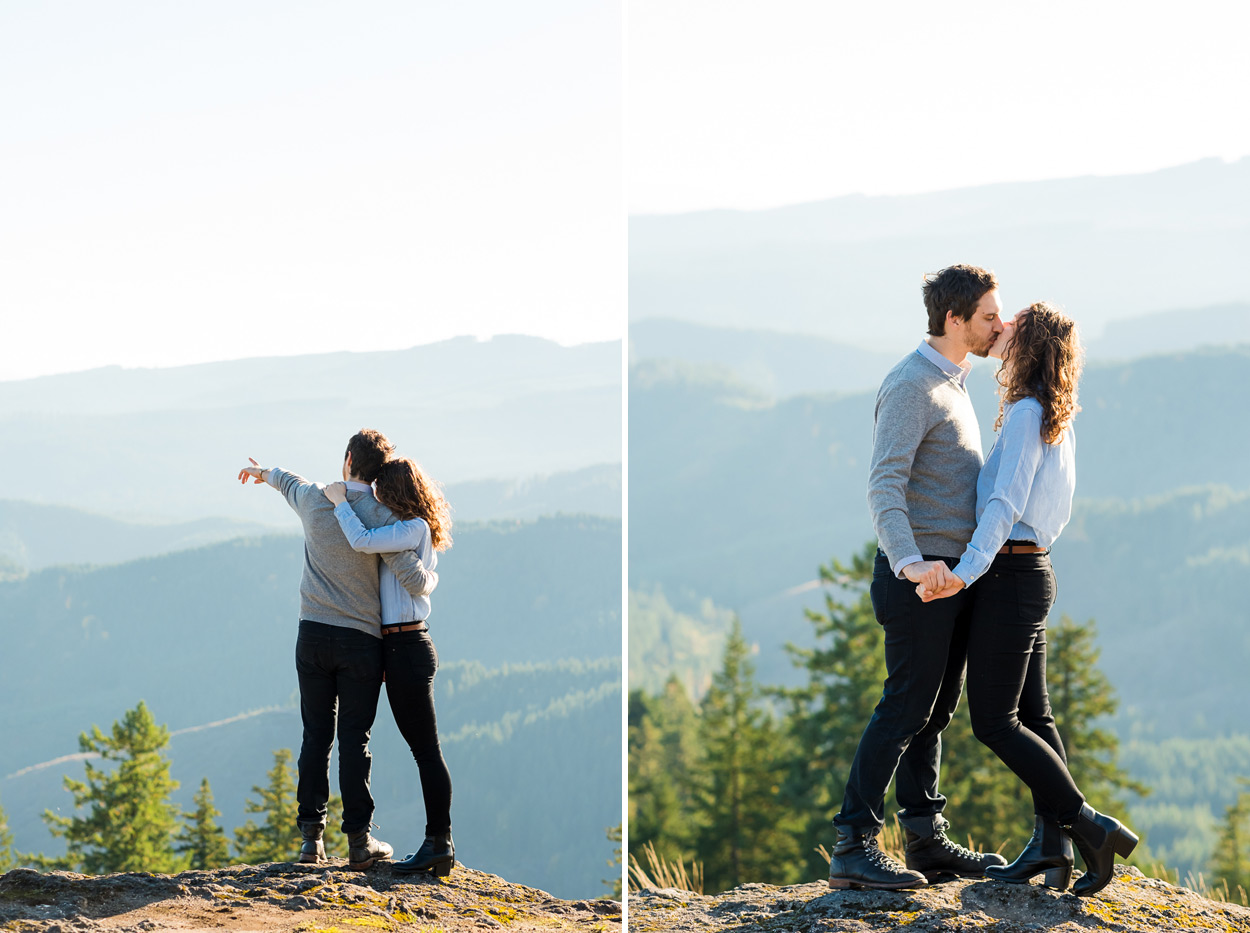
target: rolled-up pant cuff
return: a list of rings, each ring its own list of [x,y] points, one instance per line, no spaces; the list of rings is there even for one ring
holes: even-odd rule
[[[921,837],[931,837],[947,829],[949,824],[940,813],[905,817],[901,815],[898,818],[900,824],[906,829]]]

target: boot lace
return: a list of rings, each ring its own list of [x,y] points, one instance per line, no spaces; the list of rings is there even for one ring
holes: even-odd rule
[[[863,844],[866,858],[878,868],[896,872],[902,872],[906,871],[905,867],[887,854],[880,847],[879,841],[875,835],[864,839]]]
[[[980,853],[976,853],[969,849],[956,843],[947,836],[944,830],[940,830],[934,834],[934,840],[945,850],[959,857],[970,859],[979,859],[982,857]]]

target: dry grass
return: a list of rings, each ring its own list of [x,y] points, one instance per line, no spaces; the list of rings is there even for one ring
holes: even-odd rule
[[[1166,881],[1172,884],[1185,887],[1206,898],[1247,907],[1250,907],[1250,893],[1240,884],[1231,889],[1226,879],[1220,879],[1216,884],[1209,884],[1205,879],[1203,873],[1188,873],[1182,881],[1177,870],[1169,869],[1162,864],[1156,863],[1147,870],[1143,868],[1143,873]]]
[[[648,864],[645,870],[634,856],[630,854],[628,875],[630,892],[668,888],[690,891],[702,895],[704,883],[702,863],[693,861],[689,872],[679,856],[675,864],[659,857],[651,843],[647,843],[642,847]]]

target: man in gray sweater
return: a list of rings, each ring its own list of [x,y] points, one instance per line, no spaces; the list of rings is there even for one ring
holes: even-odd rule
[[[868,499],[880,545],[870,591],[877,620],[883,626],[887,675],[882,697],[864,732],[851,767],[840,812],[834,820],[838,835],[830,865],[829,887],[909,888],[956,876],[981,876],[988,865],[1006,863],[1000,856],[976,854],[950,841],[942,814],[946,801],[938,790],[942,730],[950,723],[961,693],[966,662],[970,599],[966,590],[952,598],[925,603],[916,592],[916,585],[939,559],[954,567],[975,531],[976,485],[982,462],[979,428],[965,385],[969,354],[985,357],[1003,328],[996,280],[990,271],[958,264],[927,277],[923,290],[930,337],[892,369],[881,385],[876,404]],[[891,779],[896,779],[896,794],[906,838],[906,868],[883,854],[876,838],[884,823],[884,797]]]
[[[360,871],[393,854],[393,847],[370,836],[374,804],[370,791],[371,758],[368,747],[382,680],[381,620],[377,555],[356,552],[348,542],[320,485],[278,468],[262,468],[254,461],[239,472],[240,482],[268,483],[280,492],[302,521],[305,543],[303,571],[300,588],[300,623],[296,646],[296,667],[300,690],[303,737],[298,764],[297,823],[304,840],[299,861],[316,863],[326,857],[322,840],[329,796],[329,761],[336,730],[339,742],[339,784],[344,807],[341,828],[349,840],[349,867]],[[348,500],[366,528],[392,524],[397,518],[374,498],[370,484],[394,448],[382,433],[365,428],[349,439],[342,469]],[[408,590],[432,589],[434,574],[426,570],[412,550],[381,555]]]

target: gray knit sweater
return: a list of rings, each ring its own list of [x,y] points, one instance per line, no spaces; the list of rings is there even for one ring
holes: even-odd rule
[[[879,544],[897,573],[900,560],[917,555],[945,557],[952,567],[969,543],[976,526],[976,485],[982,462],[979,427],[971,401],[959,377],[949,374],[919,352],[912,352],[891,370],[882,383],[877,397],[868,499]]]
[[[300,619],[356,629],[381,638],[378,562],[379,556],[353,550],[334,515],[334,506],[325,496],[322,487],[295,474],[274,468],[269,470],[267,481],[280,492],[299,517],[304,529],[305,557],[300,588]],[[349,488],[346,495],[356,514],[367,529],[395,523],[396,517],[369,493]],[[426,572],[412,550],[381,554],[402,584],[409,588],[420,585],[416,582]]]

